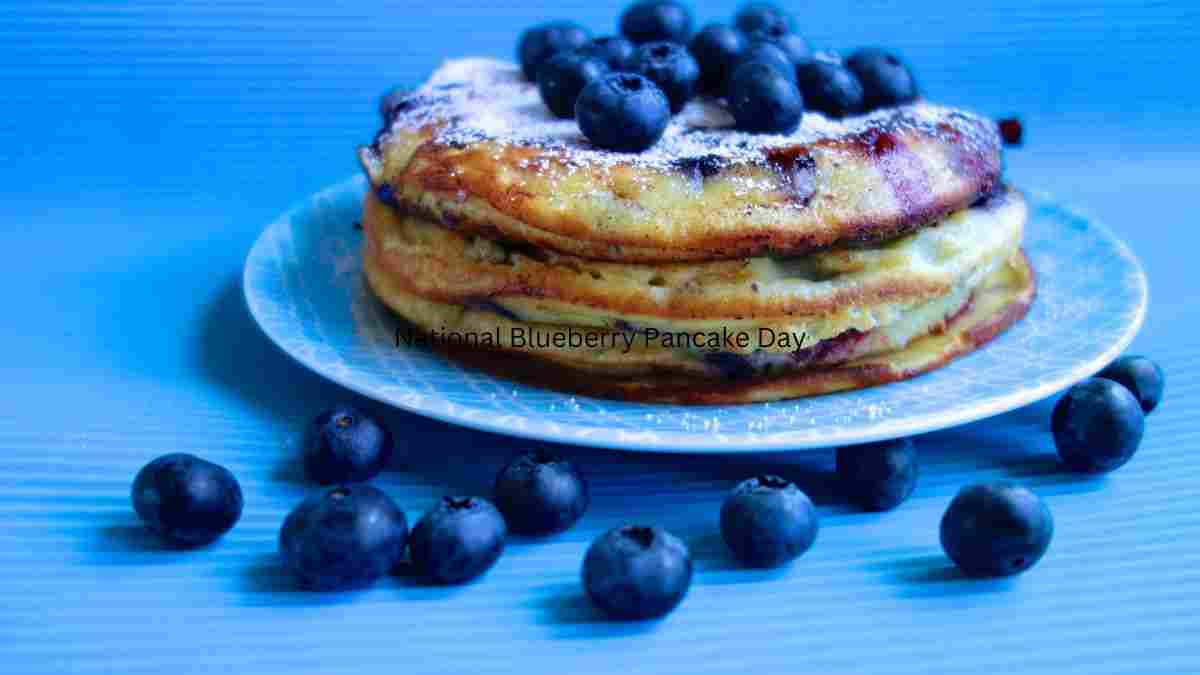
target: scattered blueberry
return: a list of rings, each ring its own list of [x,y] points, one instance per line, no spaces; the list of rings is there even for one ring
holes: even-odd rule
[[[539,91],[544,102],[554,115],[561,118],[572,118],[575,113],[575,105],[580,93],[584,87],[607,72],[608,68],[605,62],[578,52],[566,52],[556,55],[544,63],[539,70],[537,80]]]
[[[531,535],[547,535],[567,530],[582,516],[589,504],[589,492],[585,480],[571,462],[543,451],[537,451],[519,457],[506,466],[497,477],[494,488],[496,505],[503,515],[509,528],[514,532]]]
[[[784,51],[774,44],[763,41],[758,41],[747,44],[735,62],[729,84],[730,88],[736,80],[736,73],[742,66],[752,63],[760,63],[768,65],[794,85],[798,82],[795,65]]]
[[[629,7],[620,17],[620,27],[622,34],[636,44],[659,41],[668,41],[686,44],[691,35],[692,29],[692,18],[688,9],[681,4],[672,0],[644,0]]]
[[[745,40],[740,32],[728,26],[717,24],[710,24],[697,33],[691,43],[689,48],[701,71],[699,86],[706,92],[721,92],[728,81],[732,67],[745,45]]]
[[[798,557],[810,548],[815,540],[819,528],[816,511],[810,499],[794,484],[776,476],[759,476],[739,483],[723,503],[720,516],[720,526],[723,539],[737,558],[748,566],[766,568],[780,566]]]
[[[173,543],[188,546],[196,546],[211,543],[231,529],[241,516],[243,505],[243,496],[238,482],[231,472],[219,465],[186,453],[171,453],[154,459],[139,471],[133,483],[131,496],[135,511],[148,527]]]
[[[379,108],[380,116],[385,123],[390,122],[394,110],[401,106],[410,93],[404,89],[399,88],[388,91],[380,99]]]
[[[535,81],[541,65],[558,53],[583,47],[590,38],[589,32],[578,24],[566,21],[556,21],[543,24],[527,30],[521,35],[518,45],[518,59],[525,77],[531,81]]]
[[[1102,378],[1091,378],[1071,387],[1055,406],[1052,415],[1052,430],[1058,453],[1067,467],[1077,471],[1099,473],[1115,470],[1129,461],[1139,446],[1144,430],[1144,413],[1135,396],[1118,382]]]
[[[576,115],[582,132],[596,147],[623,152],[640,152],[654,145],[662,137],[670,118],[669,101],[653,82],[639,75],[627,73],[616,73],[604,76],[592,82],[581,92],[576,105]]]
[[[940,535],[942,545],[947,554],[963,571],[972,576],[1008,576],[1017,574],[1031,568],[1045,553],[1051,540],[1054,528],[1052,515],[1043,500],[1027,489],[1006,483],[971,485],[961,490],[951,502],[941,522]]]
[[[505,520],[497,509],[487,500],[474,497],[444,497],[414,525],[410,542],[410,553],[414,567],[421,573],[435,582],[446,584],[463,583],[484,573],[497,561],[503,550],[507,533]]]
[[[832,118],[839,118],[857,113],[862,110],[864,94],[862,85],[851,71],[842,65],[820,61],[812,61],[799,67],[797,71],[800,88],[807,108],[818,111]]]
[[[746,33],[747,42],[751,45],[762,42],[774,45],[783,52],[793,67],[798,67],[813,60],[811,49],[806,40],[797,34],[788,32],[774,34],[761,30]]]
[[[374,418],[350,406],[339,406],[318,415],[308,426],[303,440],[305,471],[311,479],[322,485],[339,483],[368,481],[378,475],[389,462],[393,452],[392,437],[388,430]]]
[[[867,111],[912,102],[918,97],[918,87],[908,67],[895,55],[876,48],[864,48],[853,53],[846,61],[846,65],[857,77],[862,85],[864,93],[864,106]]]
[[[659,527],[625,526],[610,530],[592,543],[585,556],[582,572],[583,585],[592,602],[607,614],[617,619],[649,619],[663,616],[678,606],[688,591],[692,574],[692,561],[688,549],[681,540]]]
[[[797,127],[804,111],[804,104],[801,94],[793,82],[781,75],[775,67],[762,62],[751,62],[739,67],[733,74],[729,95],[729,105],[739,130],[758,133],[789,133]]]
[[[1155,362],[1144,356],[1131,355],[1118,358],[1096,376],[1117,382],[1126,388],[1135,396],[1144,412],[1148,414],[1154,410],[1162,399],[1165,382],[1164,372]]]
[[[999,119],[997,124],[1004,144],[1011,147],[1020,147],[1023,143],[1023,124],[1019,118],[1014,117],[1010,118]]]
[[[617,36],[606,36],[593,39],[578,50],[587,55],[604,61],[611,70],[620,71],[626,71],[631,68],[636,46],[626,38]]]
[[[295,575],[303,587],[319,591],[340,591],[368,586],[389,572],[401,558],[408,536],[407,520],[404,514],[386,494],[371,485],[359,484],[327,489],[304,500],[285,519],[279,538],[279,549],[284,566]]]
[[[735,25],[738,30],[748,33],[759,31],[763,31],[774,34],[781,34],[791,31],[791,22],[787,14],[779,7],[770,3],[760,2],[752,2],[743,6],[737,13],[735,17]]]
[[[655,83],[668,99],[672,113],[678,113],[695,94],[700,73],[698,64],[684,46],[669,42],[653,42],[642,45],[635,54],[632,71],[645,77]]]
[[[836,457],[836,467],[842,489],[850,500],[866,510],[875,511],[889,510],[897,506],[910,496],[916,484],[918,469],[915,447],[911,439],[904,438],[893,440],[839,448]]]

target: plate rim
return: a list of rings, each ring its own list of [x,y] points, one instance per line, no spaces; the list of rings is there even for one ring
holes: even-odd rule
[[[559,434],[547,427],[508,427],[496,416],[472,416],[454,412],[463,405],[431,406],[409,401],[391,399],[335,369],[324,368],[316,360],[286,349],[284,339],[275,333],[253,293],[254,261],[266,254],[268,237],[276,227],[289,225],[291,220],[323,197],[350,189],[365,189],[365,179],[357,173],[297,201],[263,228],[246,254],[242,276],[243,300],[258,329],[282,352],[308,370],[347,389],[381,403],[442,422],[496,434],[539,441],[640,452],[703,453],[784,452],[853,445],[937,431],[972,423],[1040,401],[1095,373],[1119,356],[1132,342],[1143,325],[1149,305],[1149,289],[1144,267],[1129,245],[1100,220],[1042,191],[1025,191],[1033,200],[1052,203],[1055,208],[1084,221],[1130,262],[1134,270],[1139,299],[1133,317],[1119,337],[1097,356],[1079,363],[1059,377],[1030,388],[1018,388],[967,408],[874,427],[866,433],[845,428],[815,434],[783,431],[748,436],[743,433],[660,431],[644,433],[606,427],[575,427],[586,432],[580,435]],[[688,406],[700,410],[727,408],[770,407],[787,401],[716,405]],[[565,397],[595,400],[607,405],[613,401],[563,393]],[[651,408],[658,404],[640,403]]]

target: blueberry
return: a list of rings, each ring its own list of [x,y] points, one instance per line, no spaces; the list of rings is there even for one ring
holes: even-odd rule
[[[411,559],[416,570],[434,582],[446,584],[462,583],[477,577],[490,569],[503,552],[507,530],[504,518],[492,503],[484,499],[473,497],[444,497],[416,523],[413,529],[410,544]]]
[[[782,51],[794,68],[805,64],[813,60],[811,49],[806,40],[797,34],[787,32],[775,34],[761,30],[747,33],[746,38],[748,44],[767,43],[773,45]]]
[[[797,87],[774,67],[766,63],[752,62],[739,67],[733,74],[729,95],[729,105],[739,130],[758,133],[789,133],[799,125],[804,109],[803,99]]]
[[[370,585],[389,572],[401,558],[408,536],[407,520],[404,514],[386,494],[371,485],[358,484],[330,488],[309,497],[296,506],[284,521],[279,538],[279,549],[284,566],[295,575],[303,587],[319,591],[335,591],[355,589]]]
[[[741,31],[748,33],[756,31],[764,31],[774,33],[785,33],[791,31],[791,21],[787,14],[777,6],[769,3],[761,2],[751,2],[741,7],[735,17],[735,26]]]
[[[541,65],[558,53],[583,47],[590,38],[589,32],[578,24],[566,21],[556,21],[537,26],[522,33],[518,45],[518,59],[525,77],[531,81],[535,81]]]
[[[589,492],[585,480],[571,462],[543,451],[538,451],[516,458],[498,474],[494,488],[496,505],[503,514],[507,524],[512,531],[529,535],[547,535],[567,530],[582,516],[589,503]]]
[[[740,482],[722,504],[720,518],[721,536],[735,556],[745,565],[764,568],[780,566],[798,557],[810,548],[815,540],[819,528],[817,514],[811,501],[796,485],[776,476],[761,476]]]
[[[644,0],[634,4],[624,11],[620,19],[620,27],[622,34],[636,44],[658,41],[667,41],[685,44],[691,36],[692,28],[692,18],[688,9],[681,4],[672,0]]]
[[[897,506],[910,496],[917,482],[918,466],[914,444],[910,438],[899,439],[848,447],[839,448],[836,457],[836,468],[842,490],[850,500],[864,509],[872,511],[886,511]]]
[[[856,75],[863,88],[865,110],[871,110],[913,102],[918,96],[918,87],[908,67],[895,55],[876,48],[865,48],[854,52],[846,61],[846,67]]]
[[[662,137],[670,118],[669,101],[653,82],[639,75],[626,73],[615,73],[599,78],[583,89],[576,104],[576,115],[581,131],[595,147],[624,152],[640,152],[654,145]]]
[[[652,42],[640,46],[635,55],[632,71],[645,77],[655,83],[668,99],[672,113],[678,113],[694,95],[700,75],[699,66],[686,48],[679,44],[668,42]]]
[[[1162,399],[1165,384],[1163,371],[1155,362],[1143,356],[1132,355],[1119,358],[1101,371],[1097,376],[1117,382],[1126,388],[1135,396],[1144,412],[1149,413],[1154,410]]]
[[[701,30],[692,40],[689,48],[701,71],[699,87],[706,92],[721,92],[729,78],[732,66],[745,46],[745,41],[741,33],[728,26],[717,24],[710,24]]]
[[[626,71],[631,68],[636,46],[626,38],[615,36],[596,37],[578,50],[582,53],[592,57],[597,58],[605,62],[609,69],[617,71]]]
[[[1055,406],[1052,415],[1052,430],[1058,453],[1067,467],[1077,471],[1099,473],[1115,470],[1129,461],[1139,446],[1144,430],[1144,413],[1135,396],[1119,383],[1109,379],[1091,378],[1071,387]]]
[[[186,453],[173,453],[158,457],[143,467],[134,478],[131,494],[134,510],[149,528],[173,543],[186,546],[196,546],[211,543],[231,529],[241,516],[243,505],[243,496],[238,482],[231,472],[221,466]]]
[[[343,405],[321,413],[307,427],[304,438],[304,461],[306,472],[311,479],[322,485],[367,481],[376,476],[389,462],[393,452],[392,436],[386,428],[374,418],[352,407]]]
[[[400,88],[396,88],[387,92],[380,98],[379,107],[380,115],[384,123],[389,123],[395,111],[404,105],[404,101],[409,97],[410,91]]]
[[[561,118],[572,118],[575,113],[575,103],[584,87],[607,72],[609,67],[602,61],[578,52],[565,52],[555,56],[543,64],[539,70],[537,81],[542,100],[554,115]]]
[[[797,83],[797,78],[795,65],[784,51],[776,45],[769,42],[758,41],[749,43],[743,50],[734,64],[729,84],[730,88],[736,80],[736,73],[742,66],[752,63],[760,63],[768,65],[794,85]]]
[[[864,94],[862,85],[851,71],[842,65],[820,61],[813,61],[799,67],[797,72],[800,87],[807,108],[818,111],[832,118],[839,118],[862,111]]]
[[[657,618],[669,613],[682,601],[690,585],[692,573],[692,559],[685,544],[669,532],[657,527],[626,526],[610,530],[592,543],[585,556],[582,572],[583,585],[592,602],[611,617],[630,620]]]
[[[963,571],[972,576],[1008,576],[1017,574],[1031,568],[1045,553],[1051,540],[1054,528],[1052,516],[1045,502],[1028,489],[1006,483],[970,485],[960,491],[951,502],[941,522],[940,539],[945,552]]]

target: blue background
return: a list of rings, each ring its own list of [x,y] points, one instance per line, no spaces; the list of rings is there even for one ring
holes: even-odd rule
[[[1200,515],[1196,510],[1200,352],[1196,347],[1195,215],[1200,4],[1180,2],[915,2],[793,3],[803,34],[819,47],[888,44],[907,55],[930,98],[1026,121],[1027,146],[1009,153],[1009,173],[1016,184],[1052,192],[1104,220],[1129,241],[1148,268],[1152,311],[1135,347],[1161,361],[1169,378],[1167,402],[1151,417],[1139,457],[1109,478],[1076,477],[1057,470],[1047,424],[1050,402],[920,439],[924,474],[915,497],[892,514],[862,515],[839,505],[827,486],[832,453],[690,459],[565,448],[592,477],[594,505],[578,528],[546,543],[516,540],[490,576],[470,587],[440,590],[397,578],[353,597],[298,594],[278,572],[274,554],[277,525],[307,489],[297,472],[292,433],[321,407],[353,396],[298,368],[264,340],[242,306],[239,276],[245,254],[262,226],[292,202],[356,170],[352,149],[373,135],[377,94],[391,85],[416,83],[443,58],[472,54],[510,55],[520,28],[546,18],[573,18],[600,32],[615,26],[618,3],[245,2],[6,2],[0,7],[0,250],[5,253],[0,359],[6,394],[0,416],[0,662],[5,672],[384,672],[587,671],[710,672],[995,672],[1199,672],[1195,636],[1200,628]],[[699,570],[689,599],[664,623],[632,626],[602,622],[579,594],[576,571],[586,544],[599,531],[632,519],[663,524],[691,542]],[[998,478],[1025,482],[1049,500],[1059,529],[1046,560],[1017,581],[968,582],[953,571],[937,546],[936,522],[952,494],[966,482]],[[240,526],[210,550],[164,551],[137,524],[128,505],[128,482],[145,461],[167,451],[190,451],[227,465],[240,477],[248,499]],[[734,481],[765,469],[796,479],[820,503],[824,526],[816,547],[785,573],[736,569],[714,536],[719,499]],[[387,412],[403,443],[402,458],[380,483],[415,517],[442,493],[486,493],[495,470],[524,444]],[[735,3],[705,3],[700,21],[727,19]]]

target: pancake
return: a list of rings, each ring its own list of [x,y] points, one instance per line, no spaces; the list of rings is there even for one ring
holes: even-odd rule
[[[615,341],[611,349],[549,348],[520,348],[511,341],[513,327],[550,334],[565,333],[565,327],[522,323],[486,307],[468,307],[432,302],[397,288],[383,270],[375,251],[368,248],[364,260],[365,276],[377,297],[427,335],[443,335],[431,344],[449,356],[484,371],[540,386],[615,399],[699,404],[740,403],[818,395],[906,379],[934,369],[977,348],[1024,316],[1035,295],[1034,275],[1024,254],[1018,251],[965,296],[938,307],[947,313],[927,326],[921,313],[909,314],[907,335],[881,328],[861,335],[856,331],[814,344],[791,364],[755,364],[752,357],[726,353],[665,348],[648,340],[634,340],[628,352],[615,342],[618,332],[601,329],[575,329],[586,335],[604,336]],[[494,344],[447,338],[448,334],[497,336]]]
[[[837,121],[809,111],[798,129],[790,135],[752,135],[732,130],[732,118],[718,100],[696,99],[673,118],[663,138],[645,153],[613,153],[590,147],[573,120],[554,119],[515,65],[480,58],[447,62],[424,85],[399,103],[374,143],[360,151],[360,159],[380,200],[411,214],[490,239],[501,239],[592,259],[625,262],[695,261],[806,253],[842,244],[884,241],[938,221],[992,193],[1001,172],[999,135],[993,122],[965,112],[921,102]]]
[[[953,214],[937,224],[875,247],[824,251],[796,258],[761,257],[730,261],[646,264],[600,262],[529,247],[514,247],[449,229],[416,216],[396,212],[368,193],[362,219],[378,272],[397,291],[445,305],[486,306],[519,322],[625,331],[654,329],[663,332],[739,331],[750,335],[748,342],[727,351],[792,351],[773,336],[804,334],[810,342],[829,339],[851,330],[864,333],[899,322],[925,321],[923,331],[953,309],[954,298],[961,300],[985,277],[1014,256],[1020,244],[1027,209],[1019,193],[1007,189],[978,205]]]

